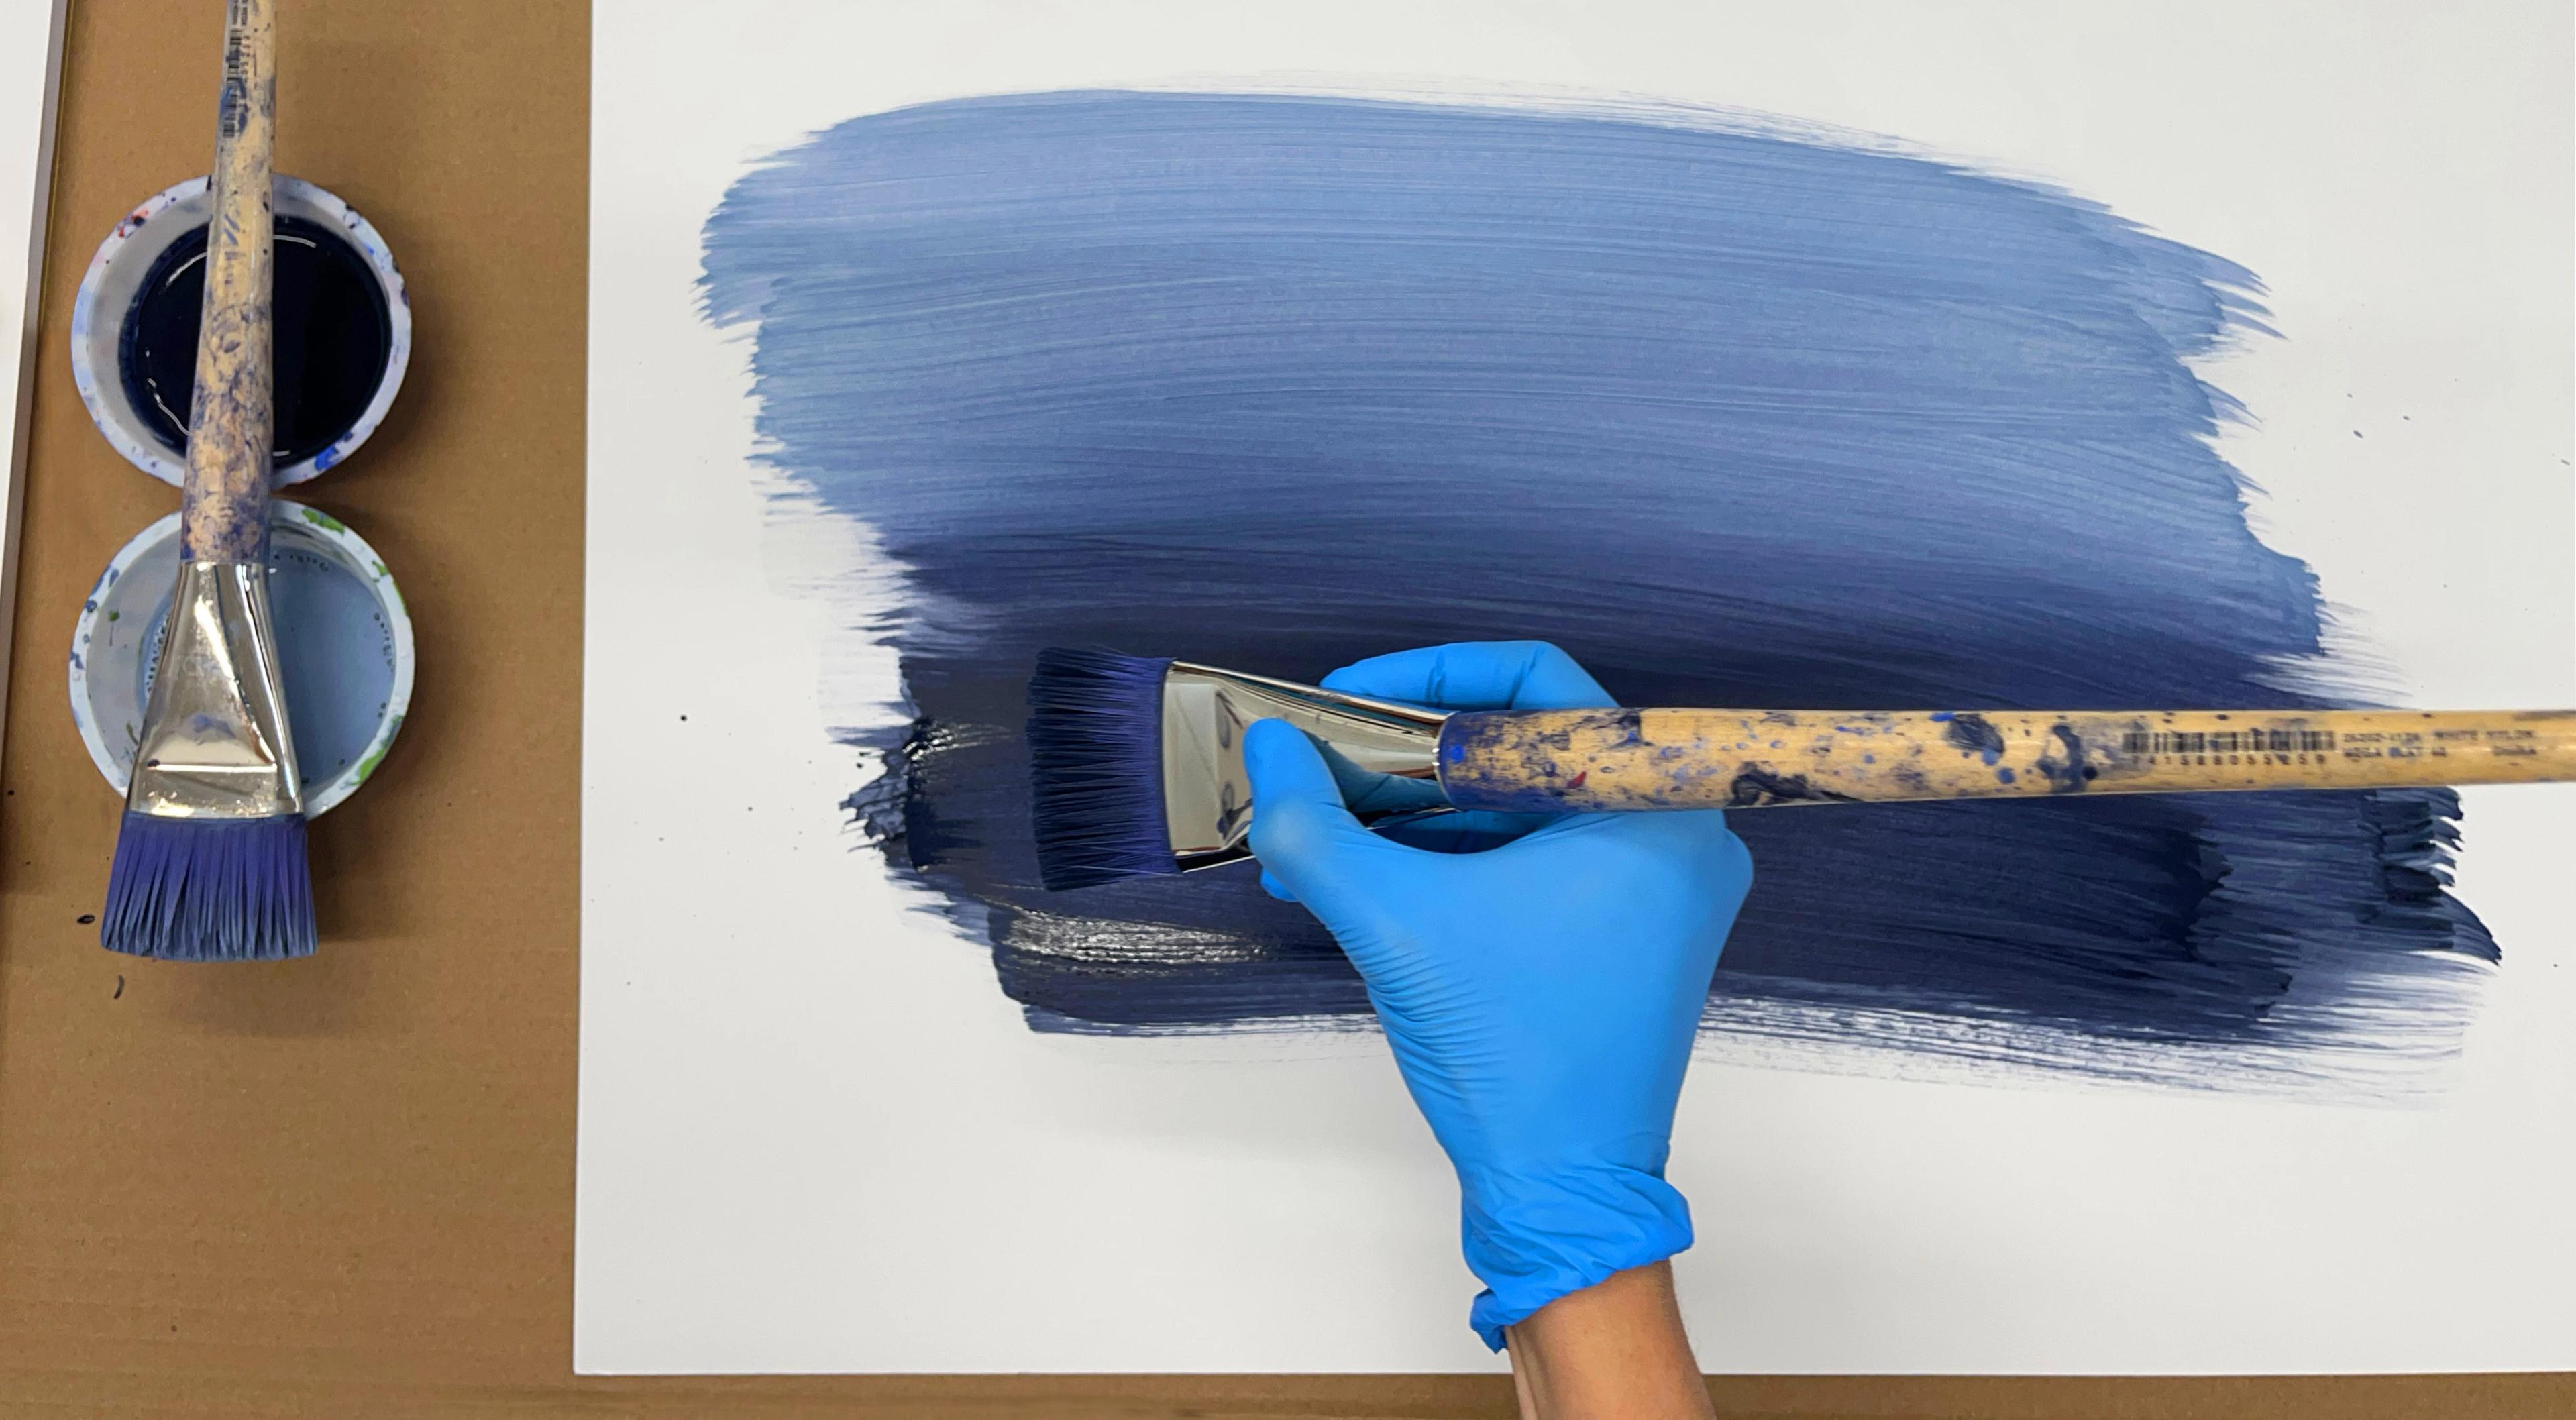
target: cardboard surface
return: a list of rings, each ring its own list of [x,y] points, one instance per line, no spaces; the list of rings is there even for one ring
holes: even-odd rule
[[[293,0],[281,14],[280,168],[341,193],[382,228],[413,289],[419,349],[390,422],[351,463],[302,491],[381,549],[411,604],[422,670],[411,721],[375,782],[313,830],[325,950],[308,963],[212,967],[127,961],[99,951],[94,926],[119,806],[91,769],[63,703],[63,653],[89,582],[126,536],[176,505],[174,493],[117,459],[86,421],[63,358],[69,300],[90,251],[128,204],[207,164],[221,7],[154,0],[75,0],[68,34],[58,182],[47,265],[0,835],[0,1414],[439,1416],[1509,1415],[1510,1389],[1500,1378],[908,1378],[577,1381],[570,1372],[588,14],[563,0],[477,0],[431,9],[347,0]],[[2544,1415],[2576,1413],[2576,1376],[2124,1381],[1729,1379],[1713,1387],[1724,1414],[1865,1416]]]

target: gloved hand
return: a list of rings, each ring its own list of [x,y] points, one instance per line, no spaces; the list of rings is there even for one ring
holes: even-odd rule
[[[1407,1085],[1461,1179],[1465,1260],[1488,1289],[1475,1298],[1470,1323],[1497,1350],[1505,1328],[1558,1297],[1679,1252],[1692,1241],[1686,1201],[1662,1178],[1679,1090],[1719,950],[1750,883],[1750,860],[1717,811],[1547,815],[1450,814],[1372,834],[1348,813],[1314,744],[1285,721],[1251,725],[1244,750],[1256,801],[1251,838],[1270,891],[1313,910],[1361,972]],[[1445,709],[1598,707],[1615,703],[1569,656],[1545,642],[1455,644],[1368,659],[1325,678],[1329,689]]]

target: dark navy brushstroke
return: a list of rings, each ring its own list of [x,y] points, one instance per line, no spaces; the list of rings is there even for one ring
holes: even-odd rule
[[[1002,986],[1044,1030],[1167,1031],[1366,1010],[1355,976],[1314,922],[1235,871],[1045,895],[1036,889],[1020,696],[1039,647],[1099,644],[1306,679],[1368,654],[1451,639],[1549,637],[1627,702],[1824,708],[2318,705],[2319,598],[2307,566],[2260,543],[2211,437],[2237,410],[2186,365],[2262,318],[2253,275],[2063,193],[1917,158],[1667,114],[1585,114],[1295,97],[1092,92],[942,102],[845,122],[740,180],[705,229],[708,318],[757,324],[754,372],[767,455],[825,506],[865,521],[908,572],[896,646],[919,723],[886,757],[898,777],[853,800],[900,829],[892,854],[988,933]],[[1737,814],[1759,875],[1716,984],[1718,999],[2034,1024],[2104,1040],[2244,1047],[2245,1065],[2395,1027],[2425,1056],[2455,1044],[2475,997],[2451,986],[2496,947],[2445,887],[2454,796],[2396,792],[1798,809]]]

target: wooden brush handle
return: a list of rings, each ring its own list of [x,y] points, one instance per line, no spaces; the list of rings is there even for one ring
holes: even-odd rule
[[[2546,781],[2576,778],[2576,711],[2502,712],[2329,711],[1901,712],[1604,709],[1457,713],[1443,725],[1438,752],[1439,781],[1456,808],[1514,811],[1623,810],[2121,793],[2285,789],[2347,789]]]
[[[225,52],[202,309],[183,488],[182,557],[194,561],[257,562],[265,554],[273,443],[272,192],[276,39],[273,0],[227,0]]]

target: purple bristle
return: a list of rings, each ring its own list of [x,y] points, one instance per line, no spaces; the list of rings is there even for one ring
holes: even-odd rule
[[[172,817],[127,811],[117,840],[100,930],[102,946],[129,955],[177,960],[259,960],[308,956],[315,952],[317,933],[302,817],[239,820]]]
[[[1163,799],[1161,737],[1162,686],[1170,659],[1133,657],[1106,650],[1050,649],[1040,651],[1027,696],[1031,714],[1026,731],[1033,769],[1033,816],[1041,880],[1048,890],[1066,890],[1136,876],[1178,873],[1181,867],[1170,846]]]

